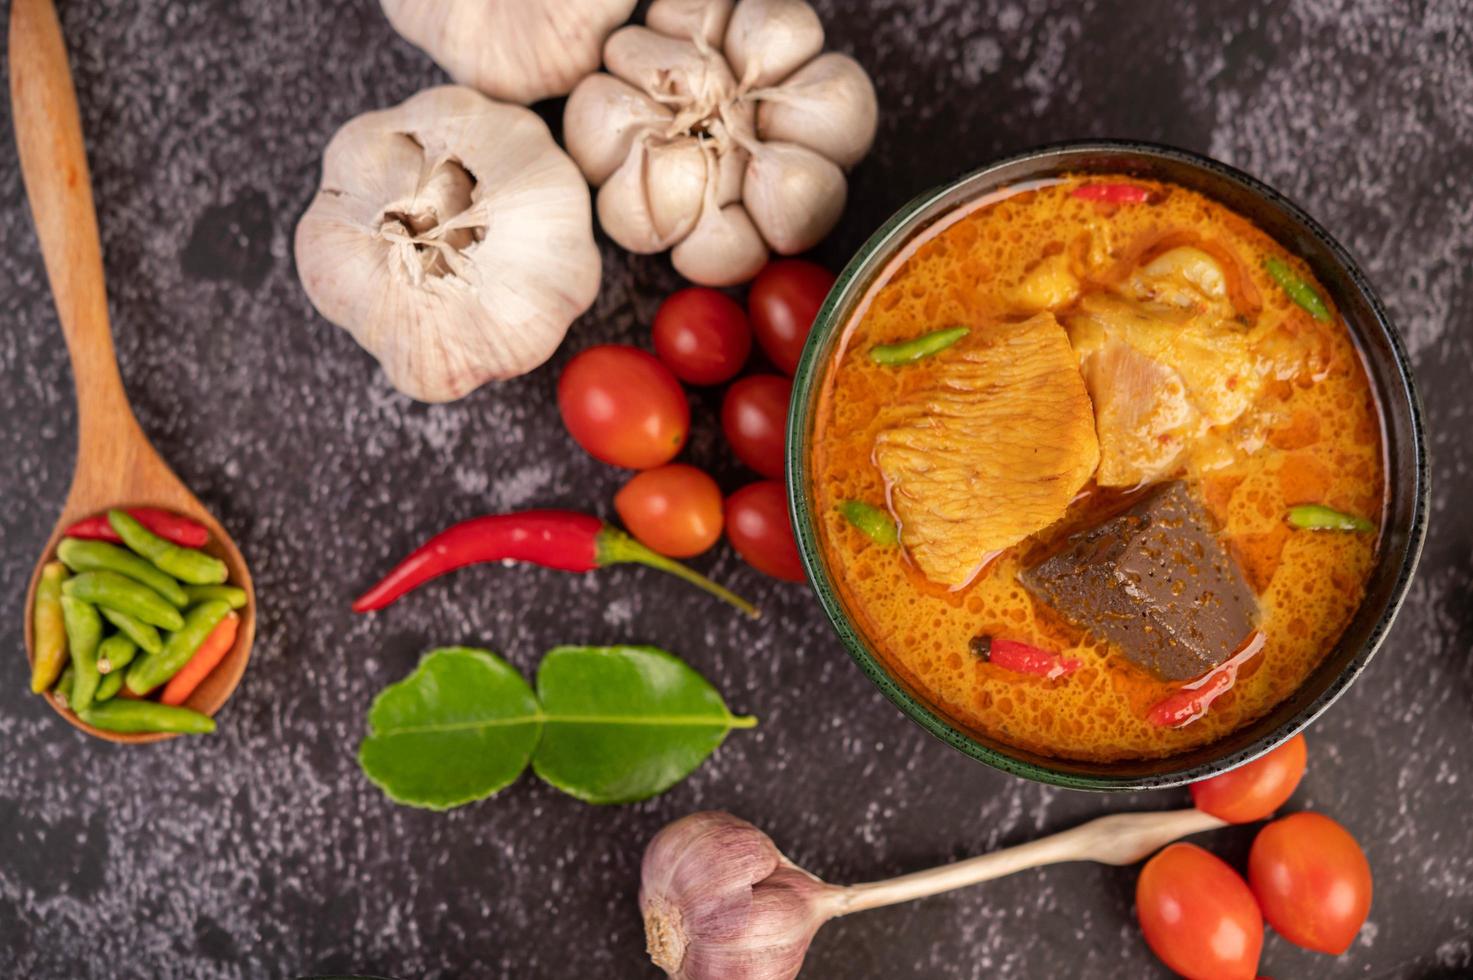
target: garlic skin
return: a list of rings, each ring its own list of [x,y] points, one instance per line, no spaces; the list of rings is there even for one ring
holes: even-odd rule
[[[822,53],[823,25],[805,0],[654,0],[644,26],[630,25],[611,33],[603,49],[607,73],[590,74],[571,92],[562,127],[569,151],[591,184],[597,187],[600,226],[622,247],[642,255],[671,249],[674,267],[691,281],[717,287],[745,282],[760,269],[769,248],[785,255],[808,250],[833,229],[848,197],[844,171],[858,163],[872,145],[879,117],[875,91],[863,69],[848,56]],[[708,160],[698,169],[696,149]]]
[[[676,980],[790,980],[798,974],[814,934],[830,916],[825,900],[839,891],[787,861],[767,835],[748,822],[722,812],[708,811],[689,815],[665,827],[652,840],[644,854],[639,901],[646,929],[647,949],[654,963]]]
[[[380,0],[388,20],[401,36],[426,52],[459,83],[471,86],[494,98],[525,104],[544,98],[567,94],[579,80],[598,69],[602,44],[612,29],[628,20],[637,0]]]
[[[378,359],[393,386],[417,400],[440,403],[461,397],[486,381],[524,374],[550,358],[572,322],[592,304],[600,285],[601,259],[593,240],[588,186],[537,115],[524,108],[497,103],[465,87],[442,86],[419,93],[397,107],[363,114],[349,121],[335,134],[324,153],[322,185],[296,228],[294,248],[299,275],[310,301],[326,319],[343,328]]]

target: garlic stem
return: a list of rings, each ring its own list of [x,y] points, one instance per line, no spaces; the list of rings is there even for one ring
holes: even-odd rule
[[[947,865],[886,880],[838,888],[822,897],[825,913],[834,917],[919,899],[1050,864],[1087,860],[1114,865],[1127,865],[1142,860],[1166,844],[1189,835],[1226,826],[1226,822],[1195,809],[1171,811],[1118,814],[1098,818],[1074,828],[1016,846]]]

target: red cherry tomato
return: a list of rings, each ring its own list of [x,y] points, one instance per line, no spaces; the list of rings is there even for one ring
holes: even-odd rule
[[[1290,942],[1314,950],[1337,955],[1347,950],[1367,917],[1372,899],[1372,877],[1367,859],[1353,836],[1335,821],[1318,813],[1297,813],[1269,823],[1259,833],[1252,846],[1248,864],[1250,884],[1270,925]]]
[[[723,430],[738,459],[764,476],[780,480],[784,473],[786,425],[792,382],[789,378],[770,374],[751,376],[738,380],[728,390],[724,398],[721,415]]]
[[[1147,862],[1138,879],[1136,894],[1137,913],[1147,944],[1165,965],[1190,980],[1254,980],[1263,944],[1263,917],[1251,891],[1240,875],[1223,861],[1195,845],[1179,843],[1167,847]]]
[[[627,345],[602,345],[580,352],[565,368],[558,384],[558,403],[564,423],[575,440],[594,457],[617,466],[640,469],[661,465],[675,456],[684,445],[690,426],[690,410],[684,391],[672,373],[654,355]]]
[[[674,292],[660,306],[653,323],[653,343],[657,354],[680,380],[694,385],[715,385],[729,380],[740,371],[750,353],[752,337],[746,314],[740,305],[725,294],[709,288],[693,287]]]
[[[1192,784],[1190,788],[1194,803],[1198,809],[1231,823],[1247,823],[1267,818],[1291,796],[1302,778],[1306,767],[1306,744],[1302,734],[1298,734],[1266,755],[1220,775]]]
[[[804,572],[789,518],[784,485],[776,480],[762,480],[749,485],[732,494],[726,501],[725,516],[727,538],[746,561],[759,570],[773,577],[788,581],[804,581]]]
[[[769,263],[752,284],[748,299],[748,308],[758,344],[775,365],[790,376],[794,374],[816,314],[834,283],[835,276],[822,267],[808,261],[788,259]]]
[[[642,543],[661,554],[673,557],[690,557],[705,551],[719,539],[723,525],[723,499],[716,482],[704,472],[692,466],[677,463],[654,468],[635,475],[614,497],[615,507],[626,528]]]

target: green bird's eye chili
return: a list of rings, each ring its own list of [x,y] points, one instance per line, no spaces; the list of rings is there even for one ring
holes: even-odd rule
[[[114,509],[108,512],[108,520],[127,546],[176,579],[189,584],[203,585],[224,583],[228,577],[228,570],[222,561],[195,549],[181,547],[150,532],[139,522],[123,511]]]
[[[63,704],[68,706],[75,681],[75,669],[69,664],[62,673],[55,686],[53,692]]]
[[[114,699],[78,712],[83,721],[96,728],[123,733],[171,733],[202,734],[213,733],[216,727],[213,719],[193,710],[145,701]]]
[[[1324,505],[1317,504],[1296,505],[1289,509],[1287,517],[1289,523],[1296,528],[1311,530],[1325,530],[1359,532],[1370,532],[1375,530],[1375,525],[1367,519],[1339,511]]]
[[[102,541],[91,541],[67,538],[58,545],[58,558],[75,573],[94,571],[113,571],[147,586],[175,606],[182,607],[188,603],[188,597],[178,582],[149,562],[124,549]]]
[[[878,364],[890,366],[906,365],[936,354],[954,345],[969,334],[969,328],[958,326],[933,332],[910,340],[872,347],[869,352],[870,359]]]
[[[526,562],[562,571],[585,572],[617,563],[639,563],[672,574],[755,617],[760,614],[753,605],[691,569],[652,550],[594,516],[562,510],[533,510],[517,513],[486,516],[467,520],[434,536],[352,604],[355,612],[367,612],[384,608],[408,592],[434,578],[468,565],[486,562]]]
[[[186,585],[182,588],[188,599],[187,604],[191,605],[210,600],[219,600],[226,601],[233,610],[239,610],[247,604],[247,595],[244,589],[237,587],[225,585]]]
[[[888,512],[865,502],[854,500],[845,500],[838,505],[838,510],[847,521],[878,544],[892,546],[898,544],[898,536],[894,521]]]
[[[124,634],[116,634],[102,641],[97,652],[96,661],[99,674],[105,677],[114,673],[119,673],[132,662],[138,651],[137,645]]]
[[[93,699],[94,706],[107,701],[114,697],[121,689],[124,679],[123,671],[116,671],[111,673],[103,675]]]
[[[187,612],[182,627],[169,636],[161,653],[136,657],[127,671],[126,686],[134,695],[145,696],[170,679],[183,668],[216,627],[231,611],[228,603],[221,600],[210,600],[190,608]]]
[[[31,680],[32,693],[40,693],[50,688],[66,666],[67,646],[65,623],[61,603],[63,583],[66,577],[65,567],[61,563],[51,562],[44,567],[36,589],[33,611],[33,660]]]
[[[1265,260],[1266,269],[1274,280],[1295,303],[1310,313],[1313,318],[1319,321],[1329,321],[1331,316],[1328,308],[1320,296],[1312,286],[1286,263],[1276,257],[1270,257]]]
[[[72,664],[76,676],[68,700],[74,711],[90,704],[100,680],[96,665],[96,653],[101,640],[102,626],[100,616],[92,605],[80,599],[64,593],[61,600]]]
[[[132,579],[111,571],[92,571],[73,576],[63,586],[64,595],[70,595],[90,603],[120,611],[142,621],[166,630],[179,630],[184,624],[184,619],[179,610],[156,592]]]
[[[153,626],[142,622],[133,617],[118,611],[104,607],[99,609],[102,616],[130,639],[143,651],[151,654],[158,653],[163,647],[163,641],[158,630]]]

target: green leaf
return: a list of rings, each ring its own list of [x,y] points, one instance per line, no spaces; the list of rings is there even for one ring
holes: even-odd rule
[[[527,766],[543,726],[536,698],[523,677],[502,659],[486,651],[464,648],[444,648],[427,653],[411,676],[386,688],[375,700],[368,715],[370,733],[360,746],[359,763],[368,777],[396,802],[433,809],[446,809],[487,797],[511,784]]]
[[[649,646],[586,647],[562,646],[549,652],[540,665],[536,681],[546,727],[532,763],[536,773],[550,784],[586,802],[603,804],[632,802],[657,795],[688,775],[721,744],[731,728],[752,728],[757,720],[733,716],[716,690],[703,677],[674,656]]]

